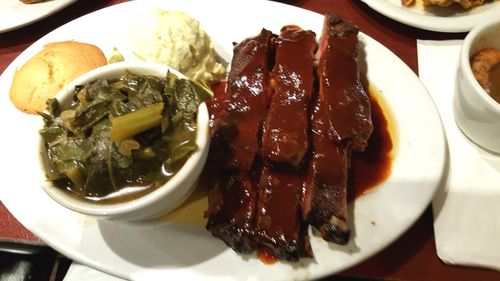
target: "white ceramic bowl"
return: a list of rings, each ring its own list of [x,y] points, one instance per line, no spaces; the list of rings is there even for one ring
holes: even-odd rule
[[[500,16],[492,21],[488,21],[474,28],[466,37],[463,43],[460,54],[456,83],[457,88],[453,104],[454,113],[456,122],[465,135],[466,135],[474,142],[486,149],[500,154],[500,104],[486,93],[475,78],[471,69],[470,58],[477,52],[485,48],[495,48],[500,49]]]
[[[65,207],[80,213],[97,217],[110,219],[130,221],[143,221],[153,219],[175,209],[188,197],[196,185],[208,155],[209,141],[208,111],[205,102],[199,105],[197,124],[198,123],[196,142],[199,148],[188,159],[180,170],[162,186],[138,198],[123,202],[115,203],[92,202],[81,199],[52,185],[50,181],[45,182],[44,189],[49,196]],[[55,97],[63,104],[69,101],[75,86],[101,78],[116,78],[124,74],[126,70],[139,74],[155,75],[164,78],[168,70],[182,78],[186,77],[175,70],[162,65],[138,62],[121,62],[104,66],[91,71],[77,78],[61,90]],[[40,149],[44,149],[42,138],[39,139]],[[40,162],[42,166],[45,160],[42,156]]]

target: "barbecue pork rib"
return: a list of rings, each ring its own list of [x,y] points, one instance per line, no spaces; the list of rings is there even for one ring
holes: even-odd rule
[[[308,110],[314,87],[314,55],[317,45],[314,32],[303,30],[295,26],[284,26],[281,31],[280,35],[275,41],[275,61],[270,81],[272,92],[271,102],[263,126],[262,145],[260,155],[263,160],[263,167],[259,182],[255,232],[255,244],[257,249],[265,251],[279,259],[295,261],[302,257],[312,257],[312,252],[307,234],[308,224],[302,219],[301,193],[305,180],[304,169],[298,169],[309,147],[308,133],[309,129]]]
[[[353,150],[363,151],[371,134],[373,127],[371,120],[371,108],[369,98],[360,81],[357,58],[358,54],[358,30],[356,26],[334,14],[326,14],[321,37],[319,49],[317,53],[318,61],[319,92],[324,96],[328,108],[329,122],[329,129],[328,133],[331,139],[339,143],[345,141],[349,142]]]
[[[301,257],[312,257],[312,253],[307,232],[308,228],[308,224],[304,221],[301,215],[301,202],[300,197],[301,191],[305,182],[305,174],[272,168],[264,165],[259,183],[255,233],[255,244],[257,249],[264,250],[276,258],[284,260],[296,261]]]
[[[215,110],[211,138],[211,144],[208,161],[213,164],[207,167],[214,181],[208,193],[209,206],[205,215],[208,219],[206,228],[215,236],[219,238],[236,251],[247,253],[253,251],[254,247],[252,243],[253,229],[255,225],[255,208],[257,200],[257,183],[260,177],[260,168],[253,168],[256,154],[259,149],[259,138],[262,122],[270,100],[269,80],[270,64],[270,58],[273,54],[272,40],[275,36],[269,31],[263,29],[259,35],[246,39],[235,46],[225,94],[209,106]]]
[[[319,92],[313,110],[311,119],[312,139],[313,146],[309,180],[304,191],[303,204],[303,215],[308,222],[319,231],[325,240],[341,244],[348,243],[350,231],[348,224],[347,195],[347,187],[349,163],[352,150],[360,151],[364,150],[373,129],[371,118],[371,111],[369,98],[360,81],[357,61],[358,49],[358,29],[352,24],[333,14],[326,14],[317,57],[319,58],[317,71],[319,82]]]
[[[269,85],[270,66],[274,49],[272,43],[272,39],[276,36],[264,28],[258,36],[246,39],[235,46],[226,89],[227,100],[225,102],[226,108],[215,121],[213,131],[218,134],[219,127],[226,131],[229,126],[233,126],[234,133],[231,138],[229,144],[232,157],[229,166],[243,171],[250,171],[256,154],[259,149],[259,141],[258,137],[261,129],[263,118],[269,104],[271,93]],[[218,123],[222,123],[220,127]]]
[[[253,239],[254,218],[256,210],[257,190],[251,175],[247,172],[239,172],[229,175],[223,176],[217,180],[209,191],[208,196],[208,209],[205,216],[208,217],[207,228],[214,236],[219,238],[235,251],[245,253],[250,253],[254,250]]]
[[[269,162],[284,164],[294,168],[299,166],[309,147],[308,132],[308,124],[309,120],[308,113],[309,105],[313,94],[315,78],[314,71],[314,57],[317,46],[315,33],[311,31],[306,31],[294,26],[285,26],[282,30],[280,35],[276,41],[276,52],[274,68],[271,74],[271,87],[273,91],[269,110],[263,126],[262,149],[261,153],[263,159]]]
[[[327,105],[325,101],[324,96],[320,94],[317,98],[313,107],[311,118],[312,141],[313,151],[303,197],[303,215],[306,220],[321,233],[322,239],[340,244],[344,244],[348,242],[350,231],[347,222],[348,213],[347,204],[347,190],[348,170],[350,154],[350,149],[344,144],[334,142],[328,136],[329,122]]]

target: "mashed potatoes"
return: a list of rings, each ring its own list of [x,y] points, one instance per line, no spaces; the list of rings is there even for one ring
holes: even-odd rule
[[[217,62],[212,42],[210,38],[200,26],[199,22],[181,11],[170,11],[158,9],[153,9],[143,13],[136,19],[130,33],[130,43],[133,53],[139,58],[144,60],[168,65],[178,70],[190,78],[197,81],[204,82],[215,81],[224,78],[225,74],[225,69],[221,64]]]

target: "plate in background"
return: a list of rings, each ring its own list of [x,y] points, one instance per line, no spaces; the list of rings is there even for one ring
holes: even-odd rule
[[[26,4],[18,0],[0,0],[0,33],[5,32],[28,25],[44,18],[64,8],[77,0],[52,0],[44,2],[32,4]]]

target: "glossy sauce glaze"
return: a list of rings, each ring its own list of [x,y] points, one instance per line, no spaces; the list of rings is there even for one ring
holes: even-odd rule
[[[359,31],[353,24],[331,13],[325,16],[324,25],[317,54],[318,60],[317,72],[319,81],[319,92],[323,97],[328,109],[329,135],[330,139],[338,143],[348,140],[353,151],[361,151],[365,148],[367,140],[372,132],[372,124],[370,120],[370,110],[369,101],[360,79],[357,59],[359,44],[357,35]]]
[[[271,101],[263,127],[261,154],[265,161],[283,164],[296,168],[300,165],[309,147],[308,132],[308,107],[313,96],[315,79],[314,74],[314,56],[317,46],[315,33],[295,27],[285,26],[276,41],[275,63],[271,75],[271,87],[273,91]]]
[[[268,254],[279,259],[288,260],[297,260],[301,257],[312,257],[312,251],[310,247],[308,235],[307,236],[308,225],[303,219],[301,212],[300,191],[303,186],[305,177],[301,171],[294,171],[275,169],[263,166],[261,177],[259,183],[259,197],[255,222],[257,250],[267,251]]]
[[[371,111],[373,127],[373,132],[368,142],[368,146],[364,152],[356,152],[352,154],[349,181],[349,191],[348,196],[350,201],[358,197],[367,191],[381,183],[390,175],[392,166],[394,144],[393,137],[395,129],[391,121],[390,113],[386,108],[388,107],[380,96],[378,89],[369,86],[367,91],[369,94],[371,105]],[[217,83],[212,86],[215,96],[225,95],[224,90],[227,82],[223,81]],[[216,98],[206,101],[211,118],[220,106],[217,102]]]
[[[259,35],[245,40],[235,46],[231,66],[231,70],[228,75],[226,101],[219,103],[219,115],[213,128],[215,136],[221,135],[212,140],[219,141],[223,138],[228,140],[230,156],[229,166],[243,171],[250,171],[259,147],[258,138],[261,124],[268,106],[271,93],[269,85],[270,75],[270,57],[274,35],[270,31],[263,29]]]
[[[330,125],[328,111],[328,105],[323,91],[319,93],[312,107],[311,118],[311,124],[312,156],[309,165],[309,178],[308,182],[305,186],[302,208],[306,219],[321,235],[325,240],[341,244],[346,244],[349,239],[349,235],[350,231],[347,222],[348,216],[347,199],[348,187],[347,189],[349,163],[350,147],[343,142],[339,143],[332,141],[329,137],[329,133]]]
[[[301,171],[301,164],[309,146],[308,126],[309,120],[308,109],[314,90],[314,56],[317,46],[315,33],[295,27],[285,26],[274,42],[275,46],[274,66],[271,73],[271,85],[272,98],[262,128],[261,144],[259,154],[262,160],[262,168],[256,169],[262,171],[258,185],[257,211],[255,221],[255,239],[256,249],[266,249],[274,256],[282,260],[297,260],[301,257],[312,257],[312,252],[307,234],[307,224],[303,219],[301,212],[301,192],[305,177],[299,175]]]
[[[219,238],[236,251],[242,253],[249,253],[253,251],[253,242],[255,227],[256,204],[258,193],[258,176],[261,172],[253,168],[260,148],[259,144],[261,125],[268,107],[271,93],[270,86],[270,61],[274,49],[272,39],[276,36],[267,30],[262,29],[259,35],[244,40],[235,46],[226,88],[226,105],[219,109],[219,115],[215,118],[210,138],[211,146],[207,160],[213,164],[206,169],[211,169],[210,173],[214,181],[208,193],[208,208],[205,215],[208,220],[206,227],[214,236]]]

